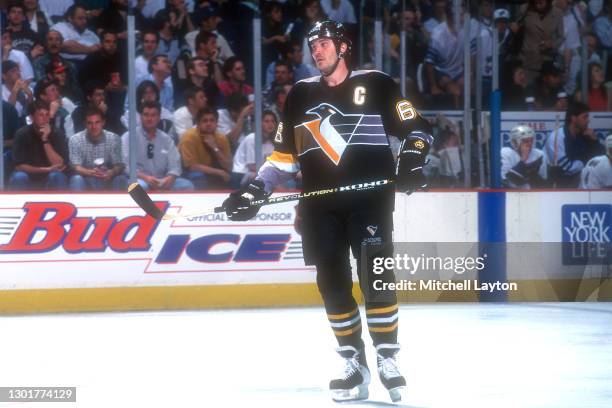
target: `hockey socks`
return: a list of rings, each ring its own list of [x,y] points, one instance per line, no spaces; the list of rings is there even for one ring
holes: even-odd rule
[[[366,304],[366,312],[368,327],[374,345],[383,344],[393,344],[397,343],[398,322],[398,306],[396,302],[390,305],[382,306],[379,304]]]
[[[353,309],[344,313],[327,314],[331,327],[339,345],[342,346],[350,345],[357,348],[363,348],[363,343],[361,339],[362,329],[361,317],[357,305],[355,304]]]

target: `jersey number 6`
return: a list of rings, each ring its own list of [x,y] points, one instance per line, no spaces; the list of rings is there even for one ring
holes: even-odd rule
[[[409,102],[405,100],[402,100],[396,103],[396,109],[400,118],[402,121],[414,119],[416,117],[416,113],[410,102]]]

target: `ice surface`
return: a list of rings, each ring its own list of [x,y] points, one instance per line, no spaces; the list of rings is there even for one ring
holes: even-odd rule
[[[335,343],[322,308],[234,310],[130,313],[70,314],[0,318],[0,386],[77,386],[77,404],[53,403],[52,407],[128,407],[132,408],[231,407],[339,407],[328,398],[327,382],[342,367],[334,351]],[[590,407],[612,408],[612,303],[532,303],[528,304],[434,304],[401,306],[400,315],[400,366],[408,382],[407,397],[399,407],[522,407]],[[341,405],[359,407],[384,407],[393,405],[374,372],[369,401]],[[42,407],[41,403],[0,403],[0,407]],[[369,338],[365,332],[370,367],[374,368],[375,360]]]

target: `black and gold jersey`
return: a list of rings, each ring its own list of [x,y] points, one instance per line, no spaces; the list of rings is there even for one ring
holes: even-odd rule
[[[393,156],[389,146],[388,134],[402,139],[416,130],[431,134],[430,124],[418,114],[410,102],[401,96],[398,85],[387,75],[378,71],[353,71],[341,84],[331,87],[319,76],[300,81],[293,87],[287,98],[283,116],[274,139],[275,151],[268,159],[271,165],[286,172],[302,171],[303,191],[309,191],[393,178],[394,172]],[[353,192],[347,199],[363,201],[362,205],[371,206],[373,202],[393,202],[392,189]],[[334,202],[346,206],[346,200],[335,195],[318,201]]]

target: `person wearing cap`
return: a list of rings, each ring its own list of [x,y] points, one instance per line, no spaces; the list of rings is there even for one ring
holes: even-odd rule
[[[14,106],[19,116],[23,118],[26,114],[25,109],[31,101],[33,97],[32,92],[29,86],[29,82],[22,79],[20,69],[18,64],[11,60],[2,61],[2,100]]]
[[[211,5],[210,5],[196,9],[194,13],[194,21],[200,21],[199,25],[200,29],[192,31],[185,35],[185,40],[194,57],[198,54],[196,38],[201,33],[208,32],[213,33],[216,37],[216,41],[218,49],[217,59],[220,64],[222,64],[229,58],[235,55],[227,40],[217,28],[219,23],[222,21],[217,8]]]
[[[70,70],[66,64],[67,61],[57,58],[48,63],[45,69],[48,78],[55,81],[59,87],[60,93],[66,98],[75,103],[79,103],[82,99],[83,95],[80,87],[76,83],[70,86],[68,74]]]
[[[609,134],[604,141],[604,145],[606,150],[605,154],[593,158],[588,161],[581,173],[581,182],[579,187],[583,189],[612,189],[612,134]]]
[[[540,78],[534,86],[532,94],[535,99],[535,109],[543,111],[564,111],[567,107],[567,95],[563,89],[562,83],[563,71],[557,64],[550,61],[545,61],[542,65]]]
[[[45,53],[33,60],[33,65],[35,80],[38,81],[48,76],[46,71],[48,64],[55,60],[59,60],[67,69],[67,87],[73,90],[79,89],[77,78],[77,68],[72,62],[62,57],[61,52],[64,40],[62,35],[59,31],[51,29],[45,34]],[[82,93],[80,97],[75,99],[75,102],[82,100]]]

